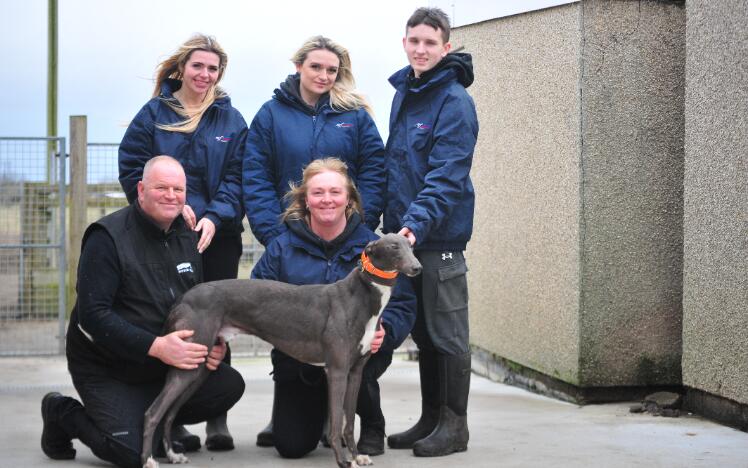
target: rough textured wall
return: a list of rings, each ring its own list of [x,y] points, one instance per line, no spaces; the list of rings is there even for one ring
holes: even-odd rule
[[[748,405],[748,77],[748,0],[698,1],[689,0],[687,4],[686,141],[684,241],[684,264],[683,381],[686,385]]]
[[[474,58],[476,81],[468,90],[475,99],[480,123],[480,133],[472,174],[477,196],[475,231],[467,250],[470,294],[471,342],[490,352],[571,383],[576,383],[578,362],[579,220],[579,18],[578,3],[471,25],[453,30],[452,42],[455,47],[463,46]]]
[[[581,190],[582,208],[581,299],[580,322],[581,332],[580,381],[586,386],[680,384],[682,294],[682,200],[684,119],[685,13],[683,2],[641,1],[594,1],[582,2],[582,177]]]

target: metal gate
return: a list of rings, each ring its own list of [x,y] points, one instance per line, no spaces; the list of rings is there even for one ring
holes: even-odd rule
[[[0,137],[0,356],[54,354],[63,352],[66,316],[66,197],[65,138],[36,138]]]

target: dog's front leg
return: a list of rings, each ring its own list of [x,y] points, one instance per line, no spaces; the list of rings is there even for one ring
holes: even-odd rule
[[[348,461],[342,448],[341,439],[343,424],[343,410],[347,379],[345,370],[339,367],[328,365],[326,369],[328,388],[328,403],[330,424],[328,438],[334,453],[337,463],[340,468],[352,468],[354,464]]]
[[[367,455],[359,455],[354,437],[355,421],[355,414],[364,366],[368,360],[368,355],[358,360],[348,374],[344,403],[345,425],[343,431],[343,437],[347,447],[357,465],[362,466],[373,465],[371,458]]]

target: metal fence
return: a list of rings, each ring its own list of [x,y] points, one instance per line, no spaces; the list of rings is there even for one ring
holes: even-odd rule
[[[65,138],[24,138],[0,137],[0,355],[31,355],[61,353],[64,348],[66,277],[66,189]]]

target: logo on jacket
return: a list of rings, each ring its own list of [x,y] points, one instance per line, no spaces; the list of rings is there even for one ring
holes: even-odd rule
[[[426,130],[431,128],[431,125],[426,124],[421,122],[417,123],[416,122],[415,126],[417,129],[421,129]]]
[[[341,128],[348,128],[353,127],[353,125],[352,123],[340,122],[336,124],[336,127]]]
[[[219,136],[217,136],[215,137],[216,141],[225,143],[228,142],[229,142],[233,139],[229,137]]]
[[[452,252],[441,253],[442,260],[445,261],[448,259],[453,259],[453,257]]]
[[[177,265],[177,269],[178,273],[182,274],[187,273],[193,273],[193,269],[191,263],[187,262],[185,262]]]

